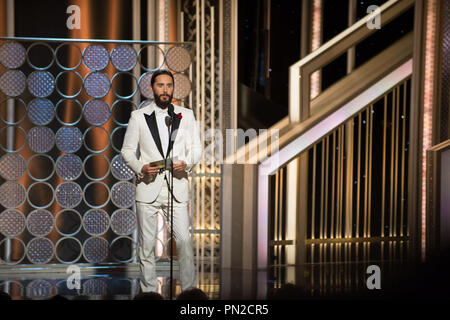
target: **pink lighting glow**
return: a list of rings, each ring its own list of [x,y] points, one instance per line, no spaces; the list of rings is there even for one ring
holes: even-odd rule
[[[423,117],[422,160],[422,178],[421,217],[421,248],[422,260],[425,259],[426,233],[426,176],[427,162],[426,153],[427,149],[431,147],[432,143],[432,118],[434,78],[434,66],[435,60],[434,55],[435,51],[436,31],[436,0],[428,0],[426,10],[426,39],[425,60],[424,83],[424,104]]]

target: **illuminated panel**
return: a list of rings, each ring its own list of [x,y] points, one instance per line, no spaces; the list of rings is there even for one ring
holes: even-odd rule
[[[311,52],[317,49],[321,46],[321,42],[322,38],[321,36],[322,32],[322,0],[314,0],[313,9],[312,34]],[[319,95],[320,89],[320,69],[311,74],[311,87],[310,96],[312,100]]]
[[[427,0],[426,15],[425,63],[424,76],[424,98],[422,144],[422,188],[421,217],[422,221],[421,226],[421,235],[422,233],[421,246],[422,260],[425,259],[426,233],[426,176],[427,160],[426,153],[427,149],[431,147],[432,139],[432,113],[433,103],[434,73],[434,67],[435,59],[434,55],[435,51],[436,33],[436,0]]]

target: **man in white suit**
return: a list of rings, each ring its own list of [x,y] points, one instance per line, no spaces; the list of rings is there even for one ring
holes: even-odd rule
[[[142,292],[158,291],[155,263],[155,250],[157,231],[157,214],[160,209],[169,217],[168,203],[172,194],[174,199],[173,204],[173,225],[180,269],[181,290],[196,286],[196,279],[193,255],[193,243],[189,230],[190,225],[187,208],[189,194],[187,174],[200,159],[202,152],[202,146],[197,125],[192,110],[171,104],[174,88],[174,80],[172,74],[167,70],[160,69],[153,73],[151,81],[151,86],[154,96],[154,102],[147,106],[132,112],[124,139],[121,154],[126,164],[137,174],[136,189],[136,203],[139,228],[138,229],[138,253],[142,275],[141,282],[141,288]],[[151,165],[152,162],[170,158],[177,158],[173,163],[173,191],[169,191],[170,172]],[[139,148],[139,157],[135,154]]]

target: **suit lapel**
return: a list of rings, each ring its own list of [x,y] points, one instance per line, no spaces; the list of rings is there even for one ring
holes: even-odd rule
[[[167,152],[167,156],[168,156],[173,146],[173,144],[176,138],[177,132],[178,127],[179,129],[180,121],[181,121],[179,117],[171,110],[170,109],[168,110],[169,114],[172,118],[171,134],[169,138],[169,144]]]
[[[158,150],[163,158],[165,158],[162,148],[160,137],[156,120],[155,112],[153,112],[149,115],[145,113],[144,114],[145,118],[148,126],[150,130]]]

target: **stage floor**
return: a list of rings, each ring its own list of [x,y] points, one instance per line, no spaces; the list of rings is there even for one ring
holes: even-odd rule
[[[404,283],[409,283],[407,276],[411,271],[411,266],[404,262],[371,261],[363,263],[332,263],[310,264],[302,266],[284,266],[272,267],[267,271],[255,271],[236,269],[228,269],[208,268],[201,266],[197,268],[197,287],[203,290],[211,300],[262,300],[280,298],[277,295],[286,284],[292,284],[288,298],[293,299],[336,298],[342,296],[367,296],[376,291],[377,294],[392,293],[391,289],[397,287],[403,290]],[[89,274],[82,274],[79,289],[69,289],[67,281],[68,275],[62,272],[56,273],[36,273],[22,274],[18,273],[10,274],[4,273],[0,274],[0,290],[8,293],[15,300],[46,300],[58,294],[70,300],[82,299],[91,300],[131,300],[140,292],[139,279],[140,275],[135,266],[131,272],[110,272],[104,269],[99,269]],[[368,290],[367,281],[371,274],[368,270],[369,265],[378,265],[381,271],[381,290]],[[169,270],[162,270],[158,271],[159,291],[167,300],[169,296]],[[178,271],[174,270],[175,281],[174,298],[181,292],[178,279]]]

